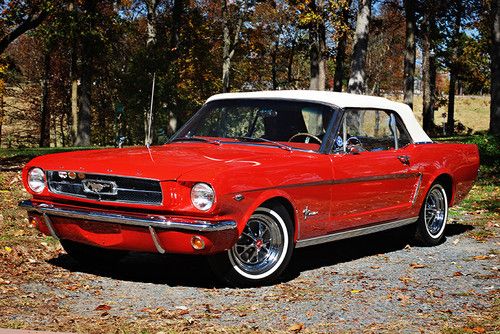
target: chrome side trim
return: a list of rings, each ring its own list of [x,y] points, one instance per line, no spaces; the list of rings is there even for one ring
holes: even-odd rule
[[[331,234],[303,240],[298,240],[296,244],[296,248],[298,248],[324,243],[364,235],[382,231],[402,226],[411,224],[417,221],[419,217],[414,217],[406,219],[381,224],[373,225],[366,227],[358,228],[345,231],[335,232]]]
[[[160,254],[164,254],[165,252],[165,251],[161,245],[160,241],[153,227],[149,226],[149,230],[154,244],[157,250]]]
[[[362,177],[339,179],[336,180],[332,179],[313,182],[299,183],[289,184],[271,187],[258,188],[249,190],[245,192],[252,192],[269,190],[276,189],[285,189],[303,187],[323,186],[356,183],[378,181],[393,179],[404,179],[416,177],[422,174],[420,173],[398,173],[394,174],[382,175],[374,176]]]
[[[47,214],[43,213],[42,215],[45,223],[52,237],[56,239],[57,240],[59,240],[59,238],[52,224],[52,222],[50,218]]]
[[[420,191],[423,175],[421,174],[420,173],[419,178],[416,187],[414,195],[411,204],[412,202],[412,206],[414,206]]]
[[[19,206],[27,210],[28,212],[32,211],[45,215],[81,219],[100,222],[105,222],[144,227],[150,227],[162,229],[169,229],[202,232],[209,232],[231,230],[236,229],[237,225],[235,221],[221,221],[213,223],[209,221],[199,220],[184,220],[160,216],[140,217],[129,215],[116,214],[112,213],[96,212],[80,209],[75,209],[60,207],[43,203],[37,204],[29,200],[26,200],[19,203]]]

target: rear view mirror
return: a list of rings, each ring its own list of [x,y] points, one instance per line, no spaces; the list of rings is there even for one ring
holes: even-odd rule
[[[274,117],[275,117],[277,116],[277,112],[275,110],[269,109],[262,109],[258,111],[258,115],[263,118]]]

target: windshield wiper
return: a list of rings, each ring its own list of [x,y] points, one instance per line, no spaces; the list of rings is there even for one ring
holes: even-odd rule
[[[190,141],[203,142],[212,144],[217,145],[221,145],[221,142],[218,140],[209,140],[204,138],[193,136],[189,137],[180,137],[172,139],[168,142],[168,143],[184,141]]]
[[[245,136],[241,136],[239,137],[234,137],[234,139],[236,139],[240,141],[252,142],[256,142],[265,143],[271,144],[285,150],[290,151],[293,149],[292,147],[281,143],[263,138],[258,138]]]

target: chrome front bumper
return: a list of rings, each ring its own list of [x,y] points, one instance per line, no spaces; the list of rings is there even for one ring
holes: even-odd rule
[[[202,220],[189,220],[173,218],[161,216],[151,216],[139,217],[131,215],[101,212],[97,212],[78,208],[61,207],[44,203],[34,203],[30,200],[20,201],[19,206],[25,209],[29,212],[35,212],[41,214],[52,236],[58,239],[57,233],[55,231],[50,216],[80,219],[98,222],[103,222],[144,227],[149,229],[152,238],[160,254],[164,252],[162,248],[159,244],[155,229],[172,230],[191,232],[213,232],[231,230],[236,229],[237,225],[235,221],[223,221],[213,222]]]

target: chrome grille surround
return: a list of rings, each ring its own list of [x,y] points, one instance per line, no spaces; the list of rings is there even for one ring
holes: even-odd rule
[[[54,193],[79,198],[85,198],[98,201],[109,202],[129,203],[147,205],[161,205],[163,200],[162,192],[159,180],[99,174],[84,174],[80,172],[73,172],[47,171],[46,173],[49,190]],[[99,186],[112,185],[112,191],[108,191],[98,192]],[[67,176],[68,174],[79,175],[73,179]],[[90,190],[88,184],[95,184]],[[63,178],[59,175],[67,175]]]

